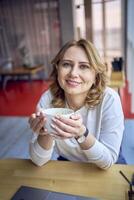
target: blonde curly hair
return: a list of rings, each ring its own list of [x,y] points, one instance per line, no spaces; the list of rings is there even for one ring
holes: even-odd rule
[[[53,96],[52,105],[55,107],[65,107],[65,96],[64,91],[60,86],[58,82],[58,75],[57,71],[56,66],[58,66],[61,60],[62,60],[67,49],[73,46],[81,47],[84,50],[88,57],[90,65],[92,66],[96,73],[96,77],[95,82],[89,90],[87,96],[85,100],[85,105],[89,107],[87,108],[93,108],[100,103],[103,95],[103,93],[107,83],[107,79],[106,66],[101,59],[98,53],[98,52],[92,43],[84,39],[81,39],[77,41],[75,40],[67,42],[61,49],[52,61],[53,69],[53,70],[50,76],[52,79],[53,80],[51,85],[50,86],[50,90]]]

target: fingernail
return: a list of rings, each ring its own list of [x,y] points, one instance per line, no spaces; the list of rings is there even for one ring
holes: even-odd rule
[[[54,118],[51,119],[55,122],[56,122],[56,119]]]
[[[40,116],[40,112],[37,112],[36,116],[38,116],[36,117]]]
[[[55,118],[60,119],[60,115],[56,115]]]
[[[55,125],[53,124],[50,125],[54,128],[55,128]]]

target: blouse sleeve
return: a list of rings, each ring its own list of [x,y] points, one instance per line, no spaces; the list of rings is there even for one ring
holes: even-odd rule
[[[50,160],[52,155],[55,143],[53,140],[53,143],[52,148],[48,150],[46,150],[40,146],[37,140],[37,136],[34,132],[32,138],[33,139],[31,139],[29,147],[29,151],[31,160],[37,165],[40,166],[44,164]],[[41,97],[37,105],[37,109],[39,110],[49,108],[51,107],[51,99],[52,99],[50,91],[49,90],[45,92]]]
[[[86,150],[84,150],[84,152],[87,158],[90,162],[94,163],[100,167],[101,168],[106,169],[108,168],[117,161],[123,136],[124,126],[124,117],[120,100],[119,96],[115,91],[113,94],[109,94],[105,97],[101,106],[101,112],[99,122],[100,124],[99,133],[96,133],[100,136],[96,139],[95,143],[90,149]]]
[[[46,163],[50,160],[53,152],[55,141],[53,141],[53,144],[51,149],[47,150],[46,150],[40,146],[37,140],[37,138],[34,138],[34,141],[32,138],[32,141],[30,143],[29,150],[31,159],[33,162],[34,163],[39,166],[41,166]]]

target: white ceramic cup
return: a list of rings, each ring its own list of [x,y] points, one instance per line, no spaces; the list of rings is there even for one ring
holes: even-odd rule
[[[48,109],[44,109],[43,112],[47,119],[46,124],[45,122],[45,126],[44,129],[45,127],[48,131],[48,133],[53,134],[54,134],[55,130],[52,128],[51,124],[55,122],[52,121],[52,118],[58,115],[61,116],[68,118],[70,118],[70,116],[75,112],[71,109],[65,108],[50,108]]]

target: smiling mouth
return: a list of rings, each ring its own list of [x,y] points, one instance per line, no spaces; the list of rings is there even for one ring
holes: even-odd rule
[[[79,82],[71,80],[67,80],[65,81],[69,84],[67,85],[73,86],[77,86],[81,84],[81,82]]]

